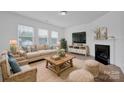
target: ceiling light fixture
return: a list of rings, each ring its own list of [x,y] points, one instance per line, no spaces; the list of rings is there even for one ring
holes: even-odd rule
[[[62,15],[67,15],[67,11],[60,11],[59,14]]]

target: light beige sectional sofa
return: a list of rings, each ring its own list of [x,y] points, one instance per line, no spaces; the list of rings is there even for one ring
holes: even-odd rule
[[[24,56],[28,61],[29,63],[39,60],[44,59],[45,56],[48,56],[53,54],[57,52],[57,49],[49,49],[48,46],[44,45],[34,45],[36,46],[31,46],[36,50],[34,51],[30,51],[26,53],[23,49],[22,51],[22,49],[18,50],[18,54],[20,54],[20,56]]]
[[[33,52],[26,53],[25,57],[30,61],[28,62],[32,62],[37,60],[44,59],[44,57],[52,54],[56,52],[58,50],[56,49],[50,49],[48,50],[40,50]]]

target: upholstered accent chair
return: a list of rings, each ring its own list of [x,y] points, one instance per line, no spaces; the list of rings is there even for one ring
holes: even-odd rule
[[[32,68],[28,65],[25,65],[21,66],[21,71],[16,73],[12,73],[10,69],[10,67],[8,61],[6,57],[3,57],[0,61],[1,61],[0,64],[2,73],[3,81],[6,82],[35,82],[37,77],[37,68]]]

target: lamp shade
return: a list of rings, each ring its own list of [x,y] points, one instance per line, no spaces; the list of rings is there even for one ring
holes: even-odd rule
[[[15,40],[11,40],[10,39],[9,44],[17,44],[17,41]]]

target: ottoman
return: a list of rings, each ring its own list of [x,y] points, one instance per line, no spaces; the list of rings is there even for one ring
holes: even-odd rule
[[[78,69],[80,70],[76,70],[70,73],[68,79],[70,82],[93,82],[94,80],[94,76],[88,71],[84,69]]]
[[[85,62],[85,66],[86,70],[87,70],[91,73],[93,74],[94,78],[97,78],[99,73],[99,62],[98,62],[94,60],[86,60]]]

